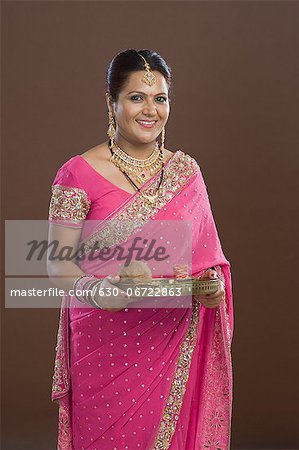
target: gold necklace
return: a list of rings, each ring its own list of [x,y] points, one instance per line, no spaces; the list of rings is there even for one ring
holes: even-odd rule
[[[145,159],[141,159],[135,158],[129,155],[121,149],[115,141],[113,141],[114,152],[110,159],[122,172],[130,174],[132,176],[136,177],[137,181],[142,184],[159,170],[161,169],[164,159],[163,152],[160,151],[159,146],[157,141],[155,147],[153,151],[149,157]]]
[[[160,186],[161,186],[164,176],[164,157],[162,149],[161,150],[158,145],[159,156],[160,154],[160,160],[162,161],[161,168],[162,168],[160,178],[156,192],[152,194],[147,194],[140,189],[129,176],[123,168],[119,167],[119,165],[117,165],[137,191],[139,191],[142,196],[147,202],[151,207],[155,207],[158,198]],[[116,166],[114,159],[115,151],[112,149],[116,147],[114,142],[113,144],[111,140],[109,140],[109,147],[112,155],[110,159]],[[129,156],[124,152],[118,147],[125,155]],[[144,182],[144,178],[140,181]],[[143,161],[141,160],[137,160],[138,162]],[[135,159],[135,158],[130,157],[130,158]]]

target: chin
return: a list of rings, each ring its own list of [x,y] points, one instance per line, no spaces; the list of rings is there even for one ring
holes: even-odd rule
[[[158,135],[149,133],[147,135],[137,136],[136,135],[136,140],[140,141],[139,142],[144,144],[153,142],[158,139]]]

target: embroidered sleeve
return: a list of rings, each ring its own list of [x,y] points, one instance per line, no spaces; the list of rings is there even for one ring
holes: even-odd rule
[[[52,188],[52,195],[49,210],[49,222],[58,222],[62,224],[67,224],[80,225],[81,222],[85,220],[90,207],[90,202],[85,191],[81,189],[58,185],[54,185]]]
[[[74,178],[70,172],[59,170],[52,186],[52,194],[50,202],[48,220],[53,223],[78,228],[82,227],[90,208],[91,202],[86,191],[80,187],[78,181]]]

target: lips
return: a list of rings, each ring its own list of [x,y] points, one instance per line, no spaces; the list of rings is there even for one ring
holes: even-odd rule
[[[156,125],[157,121],[158,120],[136,120],[137,123],[144,128],[152,128]]]

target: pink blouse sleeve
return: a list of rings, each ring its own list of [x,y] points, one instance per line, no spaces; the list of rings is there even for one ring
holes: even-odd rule
[[[48,222],[74,228],[81,228],[90,208],[91,203],[88,194],[74,174],[66,167],[62,166],[58,171],[52,185],[52,194],[50,202]]]

